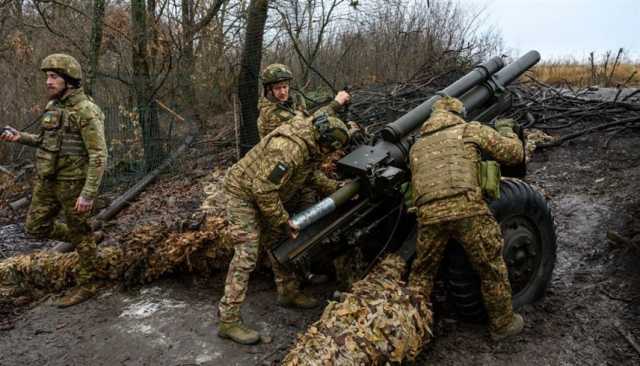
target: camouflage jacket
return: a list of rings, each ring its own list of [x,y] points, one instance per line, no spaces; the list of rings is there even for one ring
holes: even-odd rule
[[[312,125],[312,117],[295,117],[290,122],[279,127],[269,134],[256,145],[239,161],[230,168],[225,177],[224,186],[226,191],[242,199],[254,202],[271,225],[277,226],[287,223],[289,215],[283,204],[293,198],[301,188],[309,185],[325,195],[333,193],[337,188],[337,182],[327,177],[319,168],[320,160],[323,156],[317,144],[317,131]]]
[[[41,124],[40,133],[32,134],[21,132],[21,136],[18,142],[29,146],[37,147],[36,158],[36,166],[41,167],[40,160],[50,159],[46,166],[52,171],[44,175],[39,167],[39,176],[43,178],[61,180],[85,180],[81,196],[88,199],[95,199],[101,183],[107,161],[107,149],[104,132],[104,115],[99,107],[80,89],[76,89],[60,98],[49,102],[40,120]],[[59,121],[57,127],[51,128],[47,125],[52,120],[51,116],[58,116]]]
[[[300,95],[296,93],[285,102],[279,102],[275,100],[271,96],[267,97],[261,97],[259,104],[259,109],[260,113],[257,123],[259,136],[261,140],[272,131],[295,116],[309,116],[304,99]],[[331,116],[335,116],[337,112],[342,106],[334,100],[326,106],[322,107],[316,113],[321,112],[325,112]]]
[[[523,146],[515,133],[509,132],[502,134],[490,127],[477,122],[466,123],[463,119],[450,112],[441,110],[434,111],[421,130],[422,135],[432,134],[447,129],[456,128],[461,129],[461,134],[464,145],[463,157],[476,168],[481,159],[481,153],[485,152],[500,163],[508,165],[516,164],[522,161],[524,157],[524,151]],[[488,214],[489,210],[477,183],[478,188],[459,194],[429,202],[421,205],[418,201],[418,216],[422,224],[429,224],[446,221],[450,221],[483,214]],[[421,171],[419,166],[426,166],[416,163],[421,159],[439,159],[435,156],[418,156],[420,137],[412,148],[410,156],[413,179],[429,179],[429,175],[439,174],[433,171]]]

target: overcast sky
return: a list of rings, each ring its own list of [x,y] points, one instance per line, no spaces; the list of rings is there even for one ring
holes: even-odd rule
[[[502,36],[506,49],[512,49],[514,57],[531,49],[537,49],[544,59],[564,58],[570,56],[580,60],[586,59],[590,51],[600,54],[608,50],[615,52],[622,46],[634,61],[640,60],[640,0],[459,0],[462,5],[468,2],[475,2],[479,8],[485,8],[483,15],[487,17],[486,23],[497,28]]]

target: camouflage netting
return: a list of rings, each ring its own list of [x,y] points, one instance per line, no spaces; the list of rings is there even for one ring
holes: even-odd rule
[[[404,360],[414,360],[432,335],[429,327],[432,321],[432,314],[425,298],[417,288],[406,287],[401,277],[406,265],[403,259],[395,255],[389,255],[362,280],[354,284],[351,291],[341,303],[330,302],[319,320],[310,326],[305,334],[300,337],[283,361],[283,365],[291,366],[314,365],[380,365],[386,362],[400,362]]]
[[[216,184],[206,185],[207,198],[202,207],[202,224],[196,229],[185,229],[161,222],[139,226],[122,238],[118,246],[99,248],[97,261],[98,279],[120,281],[126,284],[134,284],[150,282],[165,274],[175,272],[188,272],[209,273],[226,267],[232,254],[227,222],[222,216],[223,209],[210,197],[218,197]],[[12,257],[0,262],[0,297],[9,298],[24,295],[36,296],[43,293],[57,291],[73,286],[75,282],[75,273],[78,260],[77,253],[58,253],[46,251]]]

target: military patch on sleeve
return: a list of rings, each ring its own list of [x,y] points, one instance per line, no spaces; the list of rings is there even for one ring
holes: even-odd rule
[[[282,178],[284,177],[288,170],[288,166],[286,164],[282,162],[278,162],[270,174],[268,178],[271,182],[277,185],[281,182]]]

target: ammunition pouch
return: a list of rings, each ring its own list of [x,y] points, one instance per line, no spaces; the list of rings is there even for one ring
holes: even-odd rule
[[[500,199],[500,179],[501,181],[500,165],[495,161],[481,161],[479,164],[478,175],[479,173],[479,181],[483,194],[484,194],[494,199]]]
[[[62,123],[62,111],[58,110],[51,110],[44,113],[41,120],[41,126],[43,130],[42,135],[42,139],[36,154],[36,169],[39,176],[45,178],[55,175],[57,167],[58,156],[61,148],[62,140],[62,135],[61,131]]]

